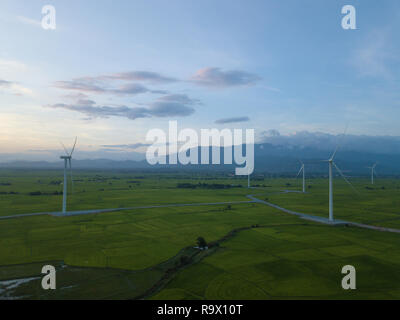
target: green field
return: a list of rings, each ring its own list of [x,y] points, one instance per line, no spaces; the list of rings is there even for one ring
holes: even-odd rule
[[[359,222],[379,226],[395,228],[400,228],[400,180],[388,179],[381,179],[376,181],[373,186],[368,179],[352,179],[351,182],[355,187],[358,192],[354,192],[341,178],[337,178],[334,182],[334,214],[335,218],[348,221]],[[328,183],[327,179],[310,179],[307,183],[309,187],[306,194],[286,193],[287,194],[278,193],[266,195],[270,202],[284,207],[293,210],[314,215],[328,217]],[[298,184],[294,179],[287,183]],[[287,189],[294,190],[296,187],[288,187]]]
[[[400,298],[400,279],[397,271],[400,265],[399,234],[374,231],[352,227],[320,225],[282,212],[262,204],[244,203],[243,204],[143,209],[66,217],[40,216],[0,220],[0,298],[55,299],[299,299],[396,299]],[[184,174],[164,173],[75,171],[74,193],[68,201],[68,210],[99,209],[161,204],[247,201],[246,194],[252,194],[286,208],[314,215],[327,216],[327,179],[310,179],[308,194],[281,194],[281,190],[300,190],[300,180],[263,178],[253,182],[261,188],[247,190],[247,178],[239,179],[220,174]],[[356,179],[354,184],[360,193],[356,194],[337,178],[335,182],[335,218],[400,229],[400,180],[382,178],[371,190],[367,179]],[[60,211],[62,195],[58,194],[62,189],[60,171],[35,171],[1,170],[0,175],[0,216],[39,212]],[[42,290],[40,284],[41,266],[51,264],[57,267],[57,290]],[[348,264],[355,266],[357,271],[357,289],[348,291],[341,288],[341,267]],[[214,245],[203,251],[193,248],[199,235]],[[181,183],[190,183],[197,188],[177,188]],[[182,263],[183,256],[188,262]]]

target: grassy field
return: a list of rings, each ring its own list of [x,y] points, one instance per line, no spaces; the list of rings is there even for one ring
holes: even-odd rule
[[[352,179],[351,181],[358,192],[354,192],[341,178],[334,179],[334,218],[344,220],[358,222],[379,226],[395,228],[400,228],[400,180],[390,179],[378,179],[373,186],[368,179]],[[260,197],[267,197],[270,202],[298,212],[307,213],[320,216],[328,217],[328,183],[327,179],[311,179],[307,181],[309,187],[306,194],[286,193],[260,193]],[[290,180],[286,180],[292,185],[284,188],[290,190],[301,190],[296,185],[300,181]]]
[[[246,188],[231,188],[227,190],[196,188],[197,190],[177,188],[177,183],[199,183],[240,184],[247,187],[247,179],[234,179],[221,176],[217,180],[215,176],[175,174],[165,174],[121,173],[77,171],[74,178],[74,193],[68,196],[68,211],[126,207],[146,205],[177,203],[216,202],[248,200],[243,196],[248,193]],[[0,170],[0,216],[4,216],[24,213],[47,212],[61,211],[63,185],[61,183],[63,179],[61,171],[10,171]],[[41,196],[29,194],[33,192],[42,192]],[[71,185],[69,180],[69,193],[71,190]]]
[[[282,225],[270,227],[257,228],[245,231],[225,243],[214,255],[207,257],[202,261],[178,274],[162,291],[151,298],[156,299],[354,299],[398,299],[400,295],[400,276],[397,271],[400,265],[399,235],[382,233],[354,228],[344,228],[315,225]],[[344,265],[353,265],[357,272],[357,290],[342,290],[341,283],[342,275],[341,270]]]
[[[356,228],[326,226],[306,221],[261,204],[236,204],[231,206],[221,205],[146,209],[66,217],[40,216],[0,220],[0,298],[61,299],[132,299],[136,298],[169,299],[223,299],[352,298],[400,298],[400,278],[396,273],[400,263],[399,235]],[[248,200],[245,195],[251,193],[287,208],[310,214],[327,216],[327,181],[323,179],[311,180],[308,194],[280,194],[281,189],[298,190],[301,181],[292,179],[269,179],[253,181],[262,188],[249,190],[236,185],[247,185],[246,179],[235,179],[221,175],[156,174],[152,173],[76,171],[74,193],[68,203],[68,210],[112,208],[155,204],[236,201]],[[51,194],[62,190],[60,171],[0,171],[0,216],[60,210],[62,195]],[[356,195],[339,180],[335,181],[335,218],[396,227],[399,217],[399,181],[389,179],[377,182],[373,190],[365,189],[368,184],[367,180],[360,179],[354,182],[361,195]],[[40,288],[41,267],[45,264],[52,264],[57,267],[57,290],[45,291]],[[341,288],[341,267],[348,263],[357,268],[357,290],[349,292]],[[193,248],[199,235],[216,245],[203,252]],[[177,188],[180,183],[190,183],[197,188]],[[181,263],[182,256],[189,258],[189,263]],[[220,189],[221,185],[232,185],[236,186]],[[41,195],[30,195],[39,191]]]

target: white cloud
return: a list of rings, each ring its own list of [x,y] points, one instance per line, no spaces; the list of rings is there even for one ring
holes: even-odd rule
[[[29,18],[22,16],[17,16],[17,20],[25,24],[31,25],[37,27],[42,27],[41,25],[41,21]]]
[[[386,31],[376,30],[371,32],[365,41],[365,43],[354,52],[353,60],[353,64],[357,69],[361,76],[381,77],[390,78],[393,76],[390,65],[392,63],[396,60],[398,60],[391,47],[391,41],[390,34]]]
[[[17,83],[1,79],[0,80],[0,92],[9,93],[17,95],[32,95],[33,93],[33,91],[32,90],[21,85]]]
[[[9,74],[17,73],[26,71],[28,69],[26,65],[23,63],[19,61],[14,60],[2,59],[0,57],[0,73],[2,77],[6,77],[8,73]]]

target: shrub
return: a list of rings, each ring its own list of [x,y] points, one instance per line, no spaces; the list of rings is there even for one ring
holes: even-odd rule
[[[29,195],[34,196],[38,196],[42,194],[40,191],[33,191],[35,192],[30,192]]]
[[[198,237],[197,240],[197,244],[199,248],[205,248],[207,245],[207,243],[203,237]]]

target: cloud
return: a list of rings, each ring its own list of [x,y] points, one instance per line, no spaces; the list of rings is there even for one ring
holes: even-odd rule
[[[55,81],[54,86],[61,89],[74,90],[75,90],[92,93],[103,93],[107,91],[108,90],[103,87],[85,79],[81,78],[77,78],[70,81]]]
[[[136,143],[132,144],[128,144],[112,145],[103,145],[101,146],[105,148],[116,149],[130,149],[135,150],[142,147],[147,147],[151,145],[152,144],[140,143]]]
[[[88,159],[95,160],[105,159],[109,160],[124,161],[128,160],[139,161],[145,160],[145,154],[137,151],[127,149],[99,148],[95,146],[88,148],[77,148],[74,153],[75,166],[79,166],[79,160],[83,160],[87,161]],[[54,162],[58,165],[62,165],[58,156],[65,154],[64,149],[54,149],[43,149],[41,150],[33,149],[18,153],[4,153],[0,154],[0,162],[8,162],[21,160],[24,161],[28,159],[32,161],[45,161]],[[96,165],[96,162],[95,162],[89,165]]]
[[[215,121],[215,123],[220,124],[236,123],[241,122],[246,122],[250,120],[250,118],[246,116],[242,117],[236,117],[220,119]]]
[[[262,131],[262,135],[266,138],[271,137],[278,137],[280,136],[280,132],[278,130],[274,129],[269,129],[271,130]]]
[[[0,78],[0,87],[10,87],[12,84],[12,82],[4,80],[1,80]]]
[[[124,85],[118,89],[110,90],[110,92],[117,94],[130,94],[134,95],[142,93],[151,92],[151,90],[147,89],[147,88],[140,84],[131,83],[131,84]]]
[[[357,69],[360,75],[363,76],[377,77],[382,76],[386,78],[389,78],[393,76],[391,65],[398,64],[398,57],[392,47],[393,42],[387,31],[383,30],[375,30],[369,34],[363,45],[357,49],[355,51],[353,55],[353,64]]]
[[[133,120],[138,118],[142,118],[149,117],[148,110],[145,108],[137,108],[139,107],[132,108],[125,106],[114,107],[108,106],[101,106],[95,105],[95,102],[90,100],[82,100],[74,104],[64,104],[62,103],[50,105],[47,106],[54,109],[64,109],[79,112],[84,114],[92,118],[108,118],[112,116],[123,117]]]
[[[168,93],[167,91],[163,90],[150,90],[142,85],[140,84],[130,83],[132,84],[128,84],[124,85],[118,89],[110,90],[110,92],[117,94],[134,94],[132,95],[148,92],[158,94],[164,94]]]
[[[26,72],[28,68],[27,67],[26,65],[21,62],[15,60],[11,60],[1,59],[0,57],[0,71],[2,74],[7,73],[16,74],[14,73]]]
[[[70,99],[74,101],[82,99],[87,99],[89,98],[88,95],[78,92],[75,92],[73,93],[69,93],[63,96],[65,98]]]
[[[15,82],[8,81],[0,79],[0,89],[6,90],[4,91],[15,95],[29,95],[33,93],[31,89],[27,88],[26,88]]]
[[[65,109],[82,113],[92,118],[108,118],[112,116],[123,117],[133,120],[140,118],[159,117],[186,116],[193,114],[196,110],[191,106],[200,103],[196,100],[193,100],[185,95],[168,95],[161,97],[148,105],[144,107],[110,106],[98,106],[95,101],[88,99],[79,99],[75,104],[67,104],[61,103],[46,106],[55,109]]]
[[[41,22],[42,21],[36,20],[22,16],[17,16],[17,20],[25,24],[26,24],[37,27],[42,27]]]
[[[222,88],[238,86],[244,86],[253,85],[262,79],[258,76],[247,72],[237,70],[223,71],[219,68],[214,68],[208,67],[197,71],[196,74],[191,77],[191,81],[196,84],[201,86],[217,88]]]
[[[125,72],[110,74],[111,75],[100,76],[99,79],[112,79],[119,80],[140,81],[147,81],[153,83],[169,83],[178,81],[177,79],[169,77],[163,76],[158,73],[146,71],[133,71],[129,72]]]
[[[193,105],[197,104],[201,104],[200,100],[196,99],[189,98],[187,95],[183,94],[170,94],[161,97],[157,100],[164,102],[174,102],[184,104]]]
[[[70,90],[75,90],[81,92],[103,94],[126,95],[135,95],[143,93],[166,94],[169,92],[163,90],[153,90],[149,89],[141,84],[135,83],[130,83],[121,85],[118,87],[114,87],[110,84],[105,83],[97,79],[88,77],[82,78],[77,78],[70,81],[55,81],[54,86],[61,89]]]

